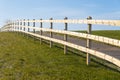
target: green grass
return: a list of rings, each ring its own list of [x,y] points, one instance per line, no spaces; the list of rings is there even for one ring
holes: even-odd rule
[[[109,30],[107,31],[93,31],[93,34],[103,36],[116,39],[120,39],[120,35],[119,37],[120,34],[120,30],[112,30],[114,31]]]
[[[119,80],[120,78],[120,73],[114,71],[109,69],[109,68],[103,66],[92,61],[90,65],[88,67],[85,62],[86,62],[85,58],[79,56],[71,53],[70,52],[66,55],[64,55],[63,50],[55,47],[51,48],[48,47],[50,46],[43,43],[44,44],[40,45],[38,40],[34,42],[31,38],[28,39],[20,34],[18,35],[14,33],[6,33],[2,32],[1,34],[0,32],[0,80]]]
[[[92,34],[100,36],[103,36],[116,39],[120,39],[120,35],[119,37],[120,33],[120,30],[101,30],[99,31],[92,31]],[[79,32],[85,32],[86,34],[86,31],[76,31]]]

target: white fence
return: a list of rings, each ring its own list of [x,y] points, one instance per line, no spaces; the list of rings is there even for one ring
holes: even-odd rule
[[[120,20],[91,20],[91,17],[90,17],[86,20],[69,20],[66,18],[63,20],[53,20],[52,18],[49,20],[41,20],[43,19],[37,20],[19,20],[12,22],[7,23],[4,27],[1,28],[1,31],[16,31],[21,32],[37,37],[39,37],[42,42],[41,38],[42,39],[49,40],[50,42],[50,47],[52,47],[52,44],[53,42],[58,43],[64,45],[64,52],[66,55],[67,51],[67,47],[70,47],[87,53],[87,64],[91,63],[90,62],[90,55],[96,56],[97,57],[108,61],[118,66],[119,68],[120,66],[120,60],[116,58],[113,56],[108,55],[104,53],[94,50],[91,49],[91,40],[92,40],[108,44],[115,46],[120,47],[120,40],[108,38],[107,37],[92,35],[90,34],[91,32],[92,23],[93,24],[110,25],[115,26],[120,26]],[[67,31],[68,25],[68,23],[79,24],[88,24],[88,33],[84,33],[76,32]],[[87,39],[87,43],[86,47],[85,47],[78,45],[68,42],[67,41],[67,35],[75,36],[78,37]],[[53,23],[64,23],[65,25],[65,30],[54,30],[53,27]],[[65,34],[64,35],[64,40],[61,40],[53,38],[53,33]],[[50,27],[49,29],[47,28],[43,28],[43,22],[46,23],[50,23]],[[50,37],[44,36],[42,34],[43,31],[50,32]],[[36,22],[37,23],[40,23],[40,27],[35,27]],[[35,31],[40,31],[40,34],[36,34]],[[30,23],[34,24],[32,25],[34,26],[30,26]],[[34,31],[30,31],[31,28]]]

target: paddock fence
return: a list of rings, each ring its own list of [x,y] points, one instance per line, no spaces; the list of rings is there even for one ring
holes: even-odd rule
[[[76,49],[81,51],[87,53],[86,56],[86,64],[89,65],[90,63],[90,57],[91,55],[107,61],[119,67],[120,67],[120,57],[118,58],[117,59],[114,55],[112,56],[106,53],[95,50],[91,48],[92,43],[90,42],[92,41],[96,41],[102,43],[111,45],[119,48],[120,46],[120,40],[96,35],[91,34],[92,30],[92,26],[93,24],[100,25],[116,26],[120,26],[120,20],[92,20],[92,17],[89,16],[87,19],[83,20],[75,20],[69,19],[66,17],[65,16],[64,20],[53,20],[53,18],[51,18],[48,20],[42,20],[44,19],[37,20],[33,19],[33,20],[26,19],[28,20],[21,20],[11,21],[7,23],[1,29],[0,28],[1,32],[6,32],[10,31],[15,32],[21,32],[25,34],[31,35],[35,37],[39,38],[41,44],[43,39],[46,40],[48,40],[50,44],[51,49],[53,45],[53,43],[58,43],[64,45],[64,54],[67,54],[67,49],[68,47]],[[68,24],[87,24],[88,26],[88,28],[87,33],[78,32],[68,31]],[[80,38],[86,39],[86,46],[82,46],[68,41],[68,36],[72,36]],[[64,24],[64,30],[54,29],[53,30],[54,23],[57,23]],[[54,36],[54,33],[61,34],[60,36],[63,36],[63,40],[52,37]],[[43,23],[49,23],[49,28],[44,28]],[[48,32],[46,33],[50,36],[43,35],[44,32]],[[36,24],[39,24],[39,26],[36,26]],[[119,57],[120,55],[120,54],[118,55]],[[33,25],[30,25],[31,24]]]

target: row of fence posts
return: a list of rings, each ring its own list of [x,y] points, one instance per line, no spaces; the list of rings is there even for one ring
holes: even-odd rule
[[[22,26],[26,26],[26,24],[26,23],[24,18],[23,24],[21,20],[20,23],[18,20],[18,23],[14,23],[13,25],[13,27],[15,30],[17,28],[18,30],[22,30],[22,27],[20,26],[24,25]],[[88,52],[86,55],[86,64],[89,65],[90,61],[90,55]],[[87,33],[90,34],[91,34],[92,28],[92,24],[88,24],[88,28]],[[89,39],[87,39],[87,43],[86,46],[87,48],[91,48],[91,40]],[[68,50],[66,49],[68,49],[66,45],[64,45],[64,54],[68,54],[67,53]],[[65,24],[64,28],[65,26],[64,30],[67,31],[68,29],[68,24],[69,23],[65,22]],[[64,34],[64,41],[66,41],[67,43],[68,39],[68,35],[66,34]],[[39,20],[41,20],[40,24],[40,28],[44,28],[43,27],[42,19]],[[50,22],[50,29],[53,29],[53,22]],[[50,32],[50,38],[53,38],[53,32]],[[35,24],[35,19],[33,19],[33,27],[37,26],[35,25],[36,23]],[[50,49],[52,47],[53,43],[54,42],[50,41]],[[86,19],[88,20],[92,20],[92,17],[90,16]],[[43,31],[41,29],[40,31],[40,35],[43,35]],[[29,18],[28,20],[28,24],[27,22],[28,25],[27,26],[31,26],[30,25]],[[40,44],[42,44],[42,38],[40,38]],[[67,16],[66,18],[65,16],[64,20],[68,20]],[[23,31],[26,31],[26,28],[24,27],[23,29]],[[28,31],[27,29],[28,32],[30,32],[30,28],[28,27]],[[33,33],[35,33],[35,29],[33,29]],[[14,26],[15,25],[19,25],[18,28],[16,26]],[[53,20],[53,18],[50,18],[50,20]],[[34,39],[35,41],[35,37],[34,35]],[[25,34],[24,33],[24,35],[25,35]]]

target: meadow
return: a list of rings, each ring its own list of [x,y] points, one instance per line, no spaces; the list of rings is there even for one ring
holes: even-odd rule
[[[1,32],[0,35],[0,80],[119,80],[120,78],[120,73],[102,65],[97,63],[94,61],[92,61],[88,67],[86,64],[86,59],[83,57],[76,55],[69,51],[67,55],[64,55],[63,49],[59,48],[58,48],[54,46],[51,49],[48,44],[42,43],[40,46],[40,42],[31,38],[28,38],[20,34],[18,34],[10,32]],[[119,34],[120,36],[120,31],[93,31],[93,34],[98,35],[105,36],[113,38],[120,39]]]

